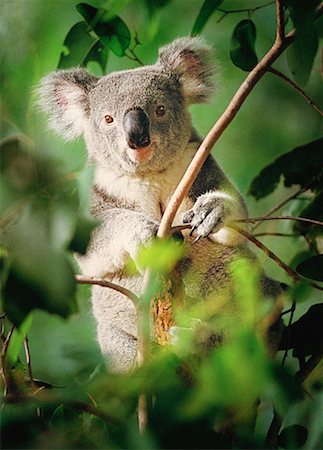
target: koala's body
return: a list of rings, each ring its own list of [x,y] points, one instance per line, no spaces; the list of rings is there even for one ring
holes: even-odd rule
[[[192,159],[199,145],[200,139],[192,126],[188,108],[189,104],[207,101],[213,89],[211,78],[213,72],[210,48],[200,38],[180,38],[160,50],[156,64],[126,71],[117,72],[98,78],[81,68],[55,72],[44,79],[40,88],[42,108],[50,114],[50,125],[68,139],[73,139],[83,134],[87,146],[89,162],[96,167],[91,206],[92,212],[102,222],[93,234],[87,255],[78,258],[81,269],[85,275],[105,278],[128,288],[140,295],[142,277],[125,275],[124,267],[129,256],[135,259],[139,246],[149,242],[156,233],[159,222],[173,192]],[[225,226],[229,220],[246,217],[246,207],[241,197],[224,175],[212,156],[209,156],[190,191],[181,205],[174,221],[174,226],[184,222],[191,223],[195,236],[209,237],[199,240],[194,246],[190,261],[205,278],[204,288],[199,290],[202,294],[219,285],[228,277],[226,263],[231,261],[240,250],[244,239],[238,234]],[[103,353],[108,357],[112,368],[117,371],[127,370],[134,363],[136,354],[136,313],[133,305],[127,298],[111,290],[95,286],[92,295],[93,309],[98,325],[98,340]]]

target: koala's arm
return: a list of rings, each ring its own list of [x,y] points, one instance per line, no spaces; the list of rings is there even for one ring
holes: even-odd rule
[[[121,272],[129,257],[135,259],[137,255],[139,247],[144,244],[147,244],[156,233],[158,228],[158,223],[148,218],[140,212],[124,208],[111,208],[100,214],[101,223],[95,230],[92,235],[91,241],[86,255],[77,257],[79,264],[84,275],[99,277],[110,276]]]
[[[193,208],[185,213],[182,219],[184,223],[191,223],[193,232],[195,236],[208,237],[215,242],[225,245],[233,246],[242,244],[246,239],[225,225],[235,219],[242,219],[247,217],[247,209],[243,199],[226,177],[212,156],[210,155],[205,162],[189,193],[189,197],[195,202]]]

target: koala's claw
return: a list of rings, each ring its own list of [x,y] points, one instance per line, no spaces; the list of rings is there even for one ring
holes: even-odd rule
[[[229,208],[223,200],[223,199],[214,197],[212,194],[205,194],[198,198],[193,208],[185,212],[182,217],[182,222],[191,224],[190,236],[194,235],[197,238],[193,243],[202,237],[208,237],[211,233],[215,233],[224,225],[225,221],[229,214]]]
[[[198,235],[194,240],[192,243],[192,245],[198,242],[202,236],[200,235]]]

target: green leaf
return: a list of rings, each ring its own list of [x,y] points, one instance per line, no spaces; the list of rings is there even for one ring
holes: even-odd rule
[[[243,20],[237,24],[235,28],[231,39],[231,43],[230,56],[233,64],[245,71],[249,71],[253,69],[256,64],[258,63],[258,59],[255,51],[256,29],[255,24],[249,19],[247,20]]]
[[[298,265],[296,269],[299,274],[306,278],[312,279],[318,281],[323,281],[323,254],[319,255],[313,256],[303,261],[299,264]]]
[[[107,64],[109,52],[109,50],[105,47],[103,45],[100,41],[97,41],[92,47],[84,60],[84,65],[86,66],[89,62],[93,61],[98,63],[104,73]]]
[[[296,82],[302,86],[306,84],[310,75],[318,47],[318,37],[316,29],[314,25],[315,14],[315,10],[318,4],[320,3],[319,0],[309,0],[305,1],[301,0],[295,0],[290,2],[289,6],[291,18],[296,29],[295,40],[287,50],[287,54],[288,64]]]
[[[15,328],[11,337],[6,356],[8,362],[10,366],[14,366],[18,359],[20,350],[23,344],[25,338],[31,326],[32,322],[32,313],[26,317],[26,318],[21,324],[19,328]]]
[[[118,56],[124,56],[126,51],[129,47],[131,40],[131,35],[127,26],[121,18],[103,8],[96,8],[85,3],[81,3],[75,6],[77,10],[82,16],[86,22],[99,38],[104,46]]]
[[[64,251],[60,251],[52,247],[46,221],[40,216],[34,213],[29,207],[19,219],[7,232],[5,238],[7,246],[10,250],[11,264],[9,275],[3,291],[3,307],[9,318],[15,325],[19,326],[33,309],[38,308],[66,317],[77,310],[75,295],[76,287],[72,266]]]
[[[96,42],[96,39],[89,35],[88,30],[88,26],[83,22],[79,22],[72,27],[65,38],[64,43],[63,43],[67,50],[67,53],[62,51],[58,65],[58,69],[67,68],[74,66],[81,65],[86,66],[86,60],[88,56]]]
[[[308,432],[306,428],[300,425],[295,424],[287,427],[282,430],[278,437],[278,446],[287,449],[298,449],[304,446],[307,440]]]
[[[298,147],[287,153],[279,157],[272,163],[265,167],[253,181],[248,192],[257,199],[264,197],[273,192],[278,185],[282,174],[284,177],[284,183],[287,188],[295,184],[305,188],[317,189],[322,186],[323,178],[323,139],[319,139],[302,146]]]
[[[218,8],[223,1],[224,0],[205,0],[199,12],[192,29],[191,34],[193,36],[201,33],[205,25],[211,16]]]
[[[99,223],[99,221],[91,218],[88,218],[84,216],[80,216],[77,222],[75,231],[69,246],[70,251],[71,250],[85,255],[87,248],[88,244],[91,237],[92,232]]]
[[[104,73],[108,58],[108,49],[104,47],[101,41],[97,38],[92,37],[89,33],[88,25],[82,21],[73,26],[68,33],[64,41],[64,46],[66,47],[66,51],[61,53],[58,68],[67,68],[78,65],[85,66],[91,61],[96,62],[99,64]]]
[[[173,239],[155,239],[150,246],[146,247],[142,247],[139,252],[137,260],[139,265],[144,268],[149,268],[154,271],[160,273],[168,272],[172,270],[180,258],[184,253],[184,248],[181,242],[179,242]]]

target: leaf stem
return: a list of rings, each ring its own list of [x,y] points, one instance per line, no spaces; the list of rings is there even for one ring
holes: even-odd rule
[[[322,116],[323,116],[323,112],[307,95],[296,83],[284,74],[278,70],[271,67],[268,71],[273,74],[277,76],[285,81],[297,92],[304,98],[306,102],[310,105]]]

